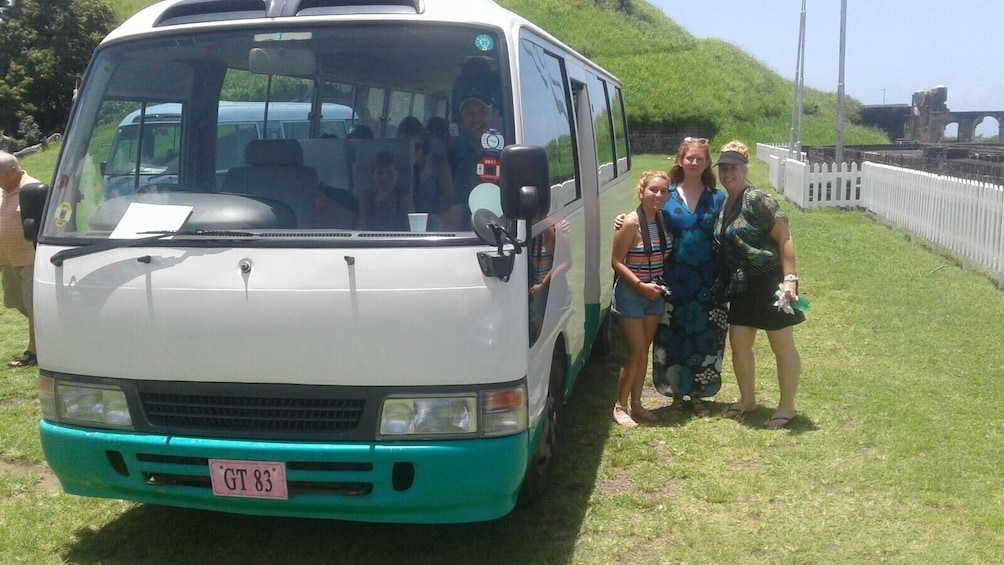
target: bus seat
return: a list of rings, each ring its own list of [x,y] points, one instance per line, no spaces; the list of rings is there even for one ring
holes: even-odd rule
[[[299,142],[293,139],[259,139],[248,142],[245,157],[248,166],[233,167],[228,171],[223,181],[222,192],[245,194],[279,201],[290,206],[296,215],[298,227],[302,229],[315,227],[315,207],[318,184],[318,176],[316,170],[304,166],[303,150]]]

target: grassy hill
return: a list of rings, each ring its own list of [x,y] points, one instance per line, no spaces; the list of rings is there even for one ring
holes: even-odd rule
[[[643,0],[497,0],[500,4],[529,19],[617,75],[625,85],[629,119],[633,127],[654,126],[670,128],[690,124],[711,124],[719,142],[737,137],[750,142],[788,142],[795,83],[780,76],[737,47],[717,39],[697,39],[659,10]],[[807,145],[831,145],[835,143],[837,104],[836,94],[806,89],[804,97],[803,143]],[[883,132],[850,123],[857,115],[858,102],[845,97],[848,120],[845,129],[845,143],[889,143]]]
[[[496,0],[499,4],[529,19],[618,76],[624,85],[631,128],[659,128],[671,133],[684,126],[702,126],[713,132],[718,144],[735,137],[748,142],[788,142],[794,85],[737,47],[716,39],[697,39],[652,5],[642,0]],[[803,145],[831,145],[835,143],[837,104],[836,94],[806,89],[804,98]],[[857,114],[857,101],[846,98],[848,122],[845,126],[845,142],[849,144],[889,143],[882,131],[853,124]],[[123,20],[156,0],[108,0],[118,19]]]

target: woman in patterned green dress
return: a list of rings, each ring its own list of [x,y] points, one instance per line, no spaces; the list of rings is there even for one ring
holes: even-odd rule
[[[717,164],[719,176],[727,193],[725,204],[715,226],[715,243],[722,266],[722,278],[729,300],[729,336],[733,365],[740,391],[740,399],[726,410],[724,417],[735,418],[757,409],[754,386],[754,363],[753,345],[759,329],[765,330],[776,360],[780,392],[779,406],[764,426],[773,429],[784,428],[792,423],[796,414],[794,402],[800,375],[800,358],[793,339],[793,326],[804,321],[804,313],[791,307],[797,299],[798,279],[795,262],[795,248],[789,231],[786,217],[775,199],[750,185],[747,179],[748,147],[734,140],[723,147]]]

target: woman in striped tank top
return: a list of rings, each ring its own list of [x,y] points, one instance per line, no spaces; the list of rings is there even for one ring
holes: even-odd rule
[[[617,278],[615,285],[612,309],[618,316],[620,330],[628,346],[628,357],[619,374],[617,396],[613,412],[613,420],[622,427],[633,428],[638,426],[637,420],[652,422],[657,418],[642,406],[640,400],[648,365],[648,353],[664,308],[664,298],[670,291],[662,284],[663,262],[672,249],[672,236],[667,229],[662,210],[669,196],[669,178],[664,172],[645,172],[640,177],[636,192],[640,202],[637,210],[626,215],[622,228],[615,231],[612,258],[611,262]]]

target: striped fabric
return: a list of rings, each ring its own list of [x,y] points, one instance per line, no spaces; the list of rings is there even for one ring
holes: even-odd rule
[[[659,240],[657,222],[648,222],[647,227],[652,248],[652,254],[649,258],[646,254],[642,243],[630,249],[625,260],[625,265],[643,282],[648,282],[663,274],[663,260],[664,254]],[[672,241],[667,241],[666,253],[672,248]]]

